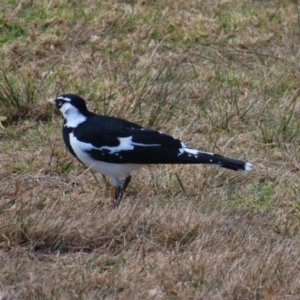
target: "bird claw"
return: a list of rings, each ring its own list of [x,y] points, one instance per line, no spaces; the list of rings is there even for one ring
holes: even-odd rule
[[[110,203],[111,201],[111,207],[113,208],[117,208],[119,206],[121,199],[111,199]]]

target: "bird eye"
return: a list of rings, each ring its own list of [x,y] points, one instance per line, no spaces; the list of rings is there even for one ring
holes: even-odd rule
[[[60,101],[57,101],[57,106],[60,107],[63,105],[63,101],[62,100],[58,100]]]

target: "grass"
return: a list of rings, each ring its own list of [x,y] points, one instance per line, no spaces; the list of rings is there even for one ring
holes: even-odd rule
[[[18,2],[9,0],[3,2],[0,11],[0,57],[0,114],[1,118],[0,143],[0,297],[6,299],[297,299],[300,292],[299,256],[299,168],[300,129],[299,112],[299,8],[296,1],[146,1],[100,1],[89,0],[84,3],[63,1]],[[94,176],[67,153],[61,137],[62,118],[58,112],[47,106],[44,100],[68,92],[78,93],[87,100],[90,109],[98,113],[121,117],[181,138],[187,145],[253,162],[254,170],[245,176],[225,170],[200,166],[150,166],[136,173],[119,209],[111,210],[108,205],[110,182],[99,174]]]

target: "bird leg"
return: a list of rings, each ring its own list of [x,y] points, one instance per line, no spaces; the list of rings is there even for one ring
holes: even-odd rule
[[[114,186],[114,191],[115,191],[113,199],[111,201],[113,209],[114,208],[118,207],[122,199],[124,193],[131,180],[131,175],[127,176],[129,177],[126,177],[122,186],[120,185]],[[116,183],[115,180],[114,183]]]
[[[129,175],[129,176],[125,178],[122,188],[121,193],[122,193],[121,198],[123,195],[123,194],[125,191],[131,180],[131,175]]]

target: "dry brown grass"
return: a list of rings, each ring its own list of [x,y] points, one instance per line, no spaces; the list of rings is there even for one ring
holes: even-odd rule
[[[0,68],[0,115],[8,118],[0,132],[0,299],[299,299],[300,289],[299,171],[300,167],[299,42],[299,9],[296,1],[192,1],[85,1],[84,5],[77,1],[4,1],[0,13]],[[98,174],[96,178],[68,154],[61,139],[61,116],[46,106],[44,100],[64,92],[75,92],[88,99],[91,110],[124,118],[180,137],[189,145],[253,162],[255,169],[245,176],[224,170],[199,166],[151,166],[136,173],[120,208],[112,211],[108,205],[110,184]]]

